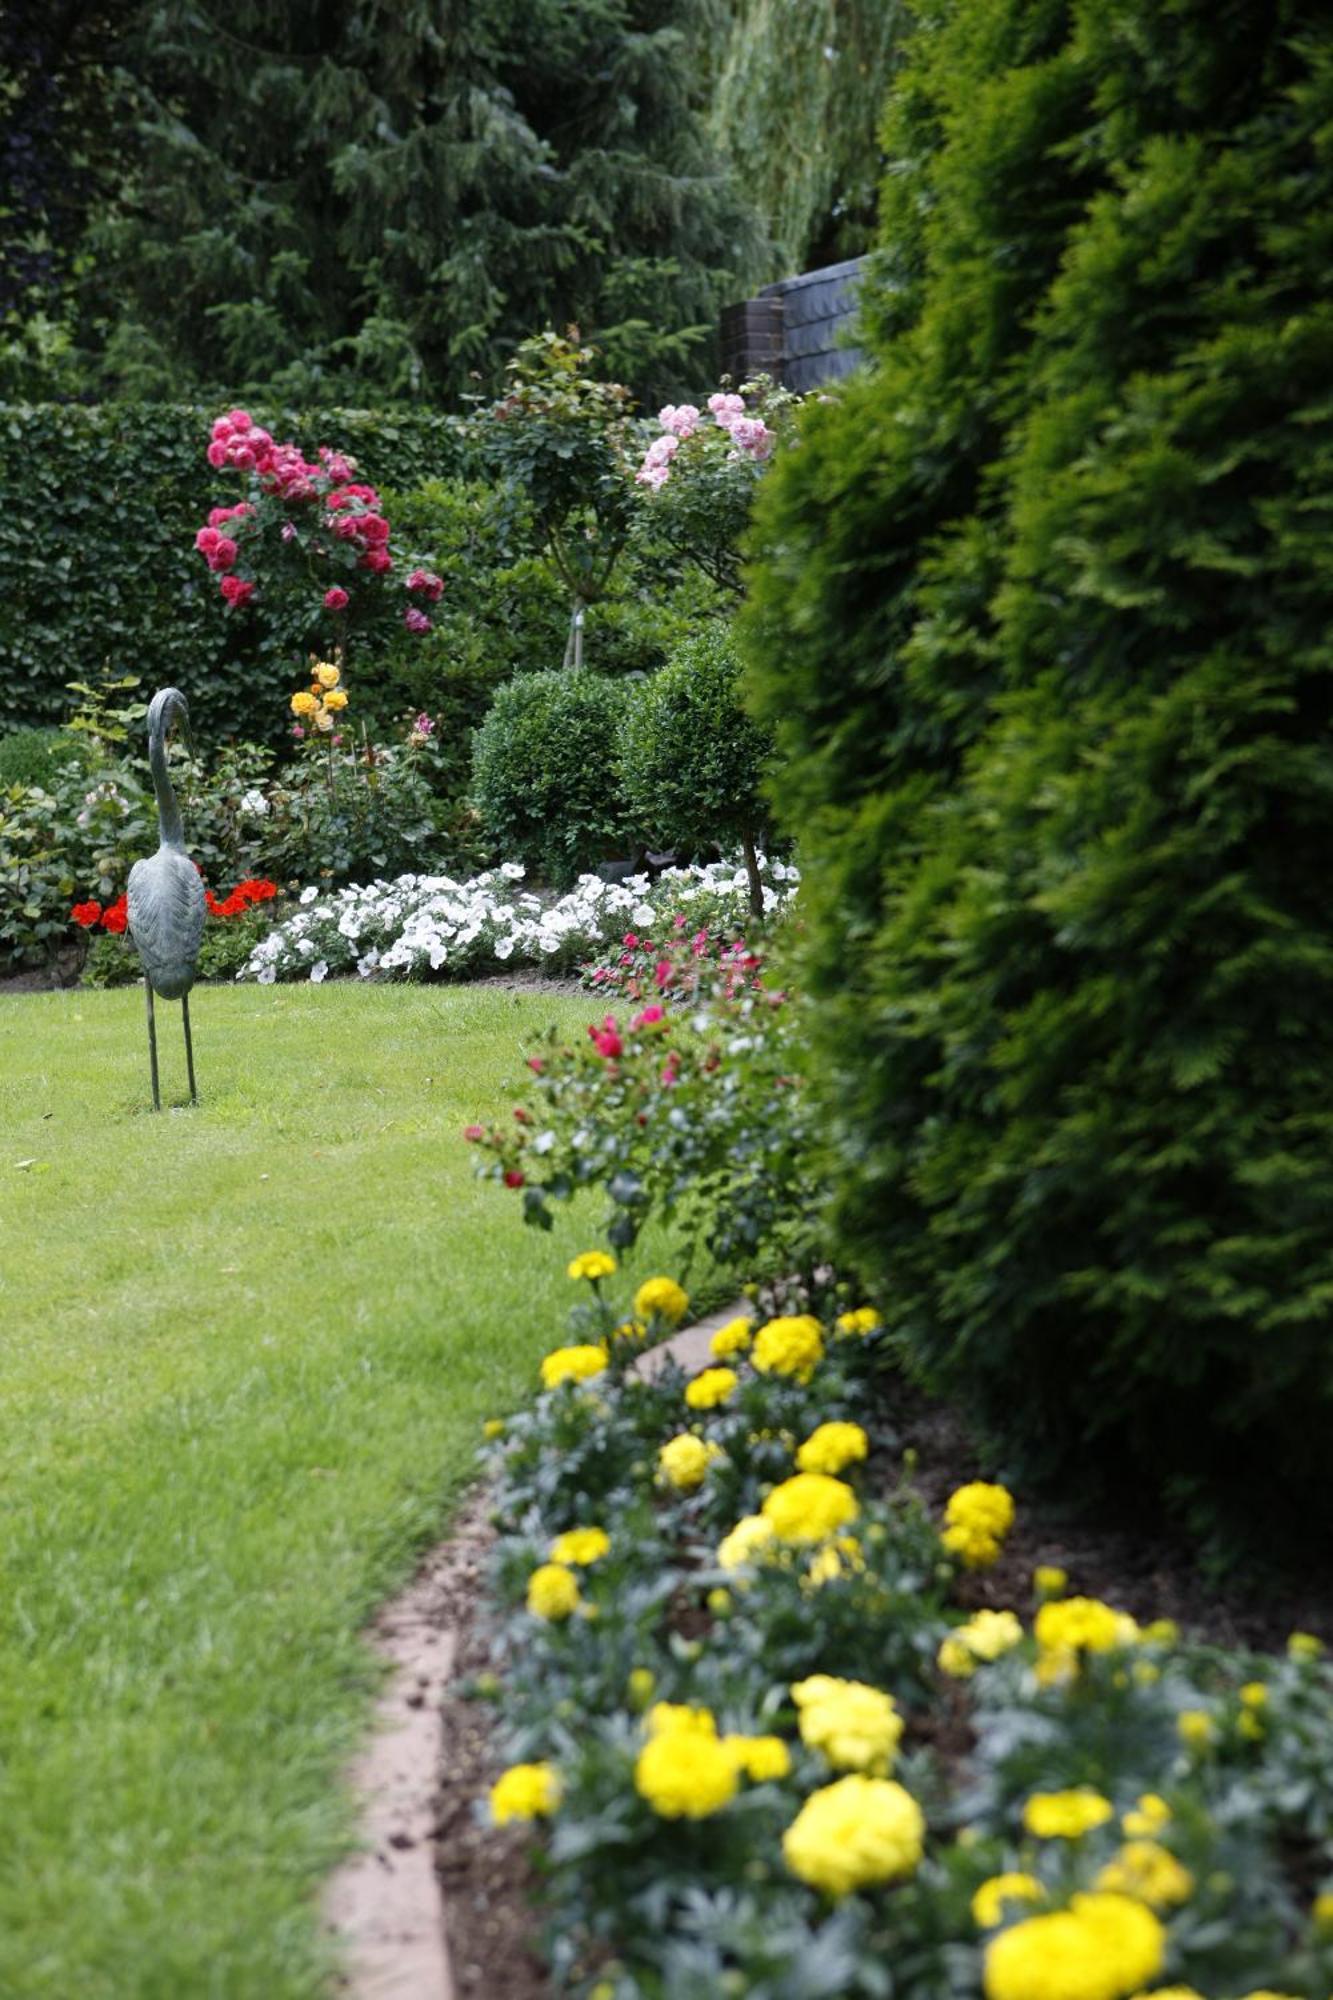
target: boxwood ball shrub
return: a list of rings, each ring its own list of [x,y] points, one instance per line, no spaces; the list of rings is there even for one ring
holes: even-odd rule
[[[626,690],[590,671],[520,674],[501,687],[474,741],[473,800],[495,850],[525,863],[556,887],[567,886],[582,872],[624,849],[633,836],[616,768],[616,736]]]
[[[618,740],[624,793],[649,837],[665,846],[692,849],[739,844],[745,855],[753,910],[762,915],[763,903],[757,856],[769,819],[761,785],[772,751],[771,733],[748,717],[741,700],[740,663],[727,627],[719,622],[682,644],[659,673],[640,685],[621,718]]]
[[[802,442],[764,483],[746,647],[784,759],[779,811],[802,838],[807,958],[825,1110],[838,1144],[841,1246],[882,1284],[894,1328],[920,1371],[969,1400],[1029,1466],[1119,1481],[1257,1518],[1278,1500],[1312,1525],[1333,1409],[1333,904],[1327,890],[1333,747],[1329,242],[1333,24],[1311,4],[1158,7],[1152,0],[955,0],[922,18],[887,112],[884,250],[866,318],[879,366],[806,417]]]

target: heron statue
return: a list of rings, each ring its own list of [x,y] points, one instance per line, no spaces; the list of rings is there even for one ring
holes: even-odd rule
[[[205,891],[199,871],[185,852],[182,820],[169,773],[166,737],[178,716],[188,729],[188,706],[184,695],[175,688],[159,689],[150,703],[147,720],[150,764],[158,808],[159,846],[155,856],[135,863],[128,877],[128,924],[144,970],[153,1109],[161,1109],[153,994],[181,1000],[190,1100],[197,1101],[188,1006],[206,913]]]

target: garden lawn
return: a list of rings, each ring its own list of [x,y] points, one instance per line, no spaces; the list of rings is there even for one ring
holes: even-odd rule
[[[365,1724],[374,1671],[359,1634],[372,1608],[403,1576],[471,1469],[481,1420],[516,1405],[561,1332],[573,1292],[563,1264],[596,1237],[597,1202],[562,1215],[551,1237],[523,1228],[517,1199],[474,1179],[463,1124],[508,1113],[503,1089],[541,1029],[588,1019],[591,1002],[498,988],[307,986],[206,988],[194,997],[199,1107],[186,1107],[178,1006],[158,1004],[165,1115],[151,1116],[140,990],[0,998],[0,1561],[0,1991],[10,2000],[283,2000],[325,1992],[329,1964],[316,1913],[320,1880],[347,1844],[351,1813],[337,1776]],[[629,1276],[659,1267],[647,1242]]]

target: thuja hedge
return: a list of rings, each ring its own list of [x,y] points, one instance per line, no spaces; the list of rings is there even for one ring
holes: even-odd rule
[[[60,721],[71,703],[65,684],[108,669],[138,671],[147,683],[178,683],[190,690],[192,706],[204,728],[264,733],[254,720],[256,691],[285,689],[295,640],[268,618],[224,616],[212,578],[193,549],[193,534],[211,506],[238,498],[236,477],[213,473],[204,457],[214,410],[182,405],[123,404],[98,406],[14,405],[0,407],[0,717],[3,727]],[[373,482],[407,488],[460,470],[465,450],[458,419],[431,412],[324,409],[295,412],[257,410],[275,436],[336,445],[356,457]]]
[[[800,836],[824,1103],[842,1155],[837,1210],[845,1250],[880,1281],[897,1334],[922,1371],[968,1399],[1028,1465],[1086,1480],[1097,1470],[1215,1507],[1231,1492],[1249,1512],[1319,1491],[1333,1410],[1333,908],[1328,886],[1333,800],[1333,148],[1333,24],[1316,5],[1086,0],[953,0],[922,17],[887,115],[884,251],[868,317],[878,368],[808,415],[803,442],[765,482],[747,636],[758,712],[775,724],[783,757],[776,809]]]

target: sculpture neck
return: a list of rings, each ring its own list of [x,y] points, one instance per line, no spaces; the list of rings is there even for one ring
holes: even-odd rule
[[[149,740],[149,758],[158,808],[160,842],[165,845],[184,848],[183,824],[169,772],[164,736],[153,734]]]

